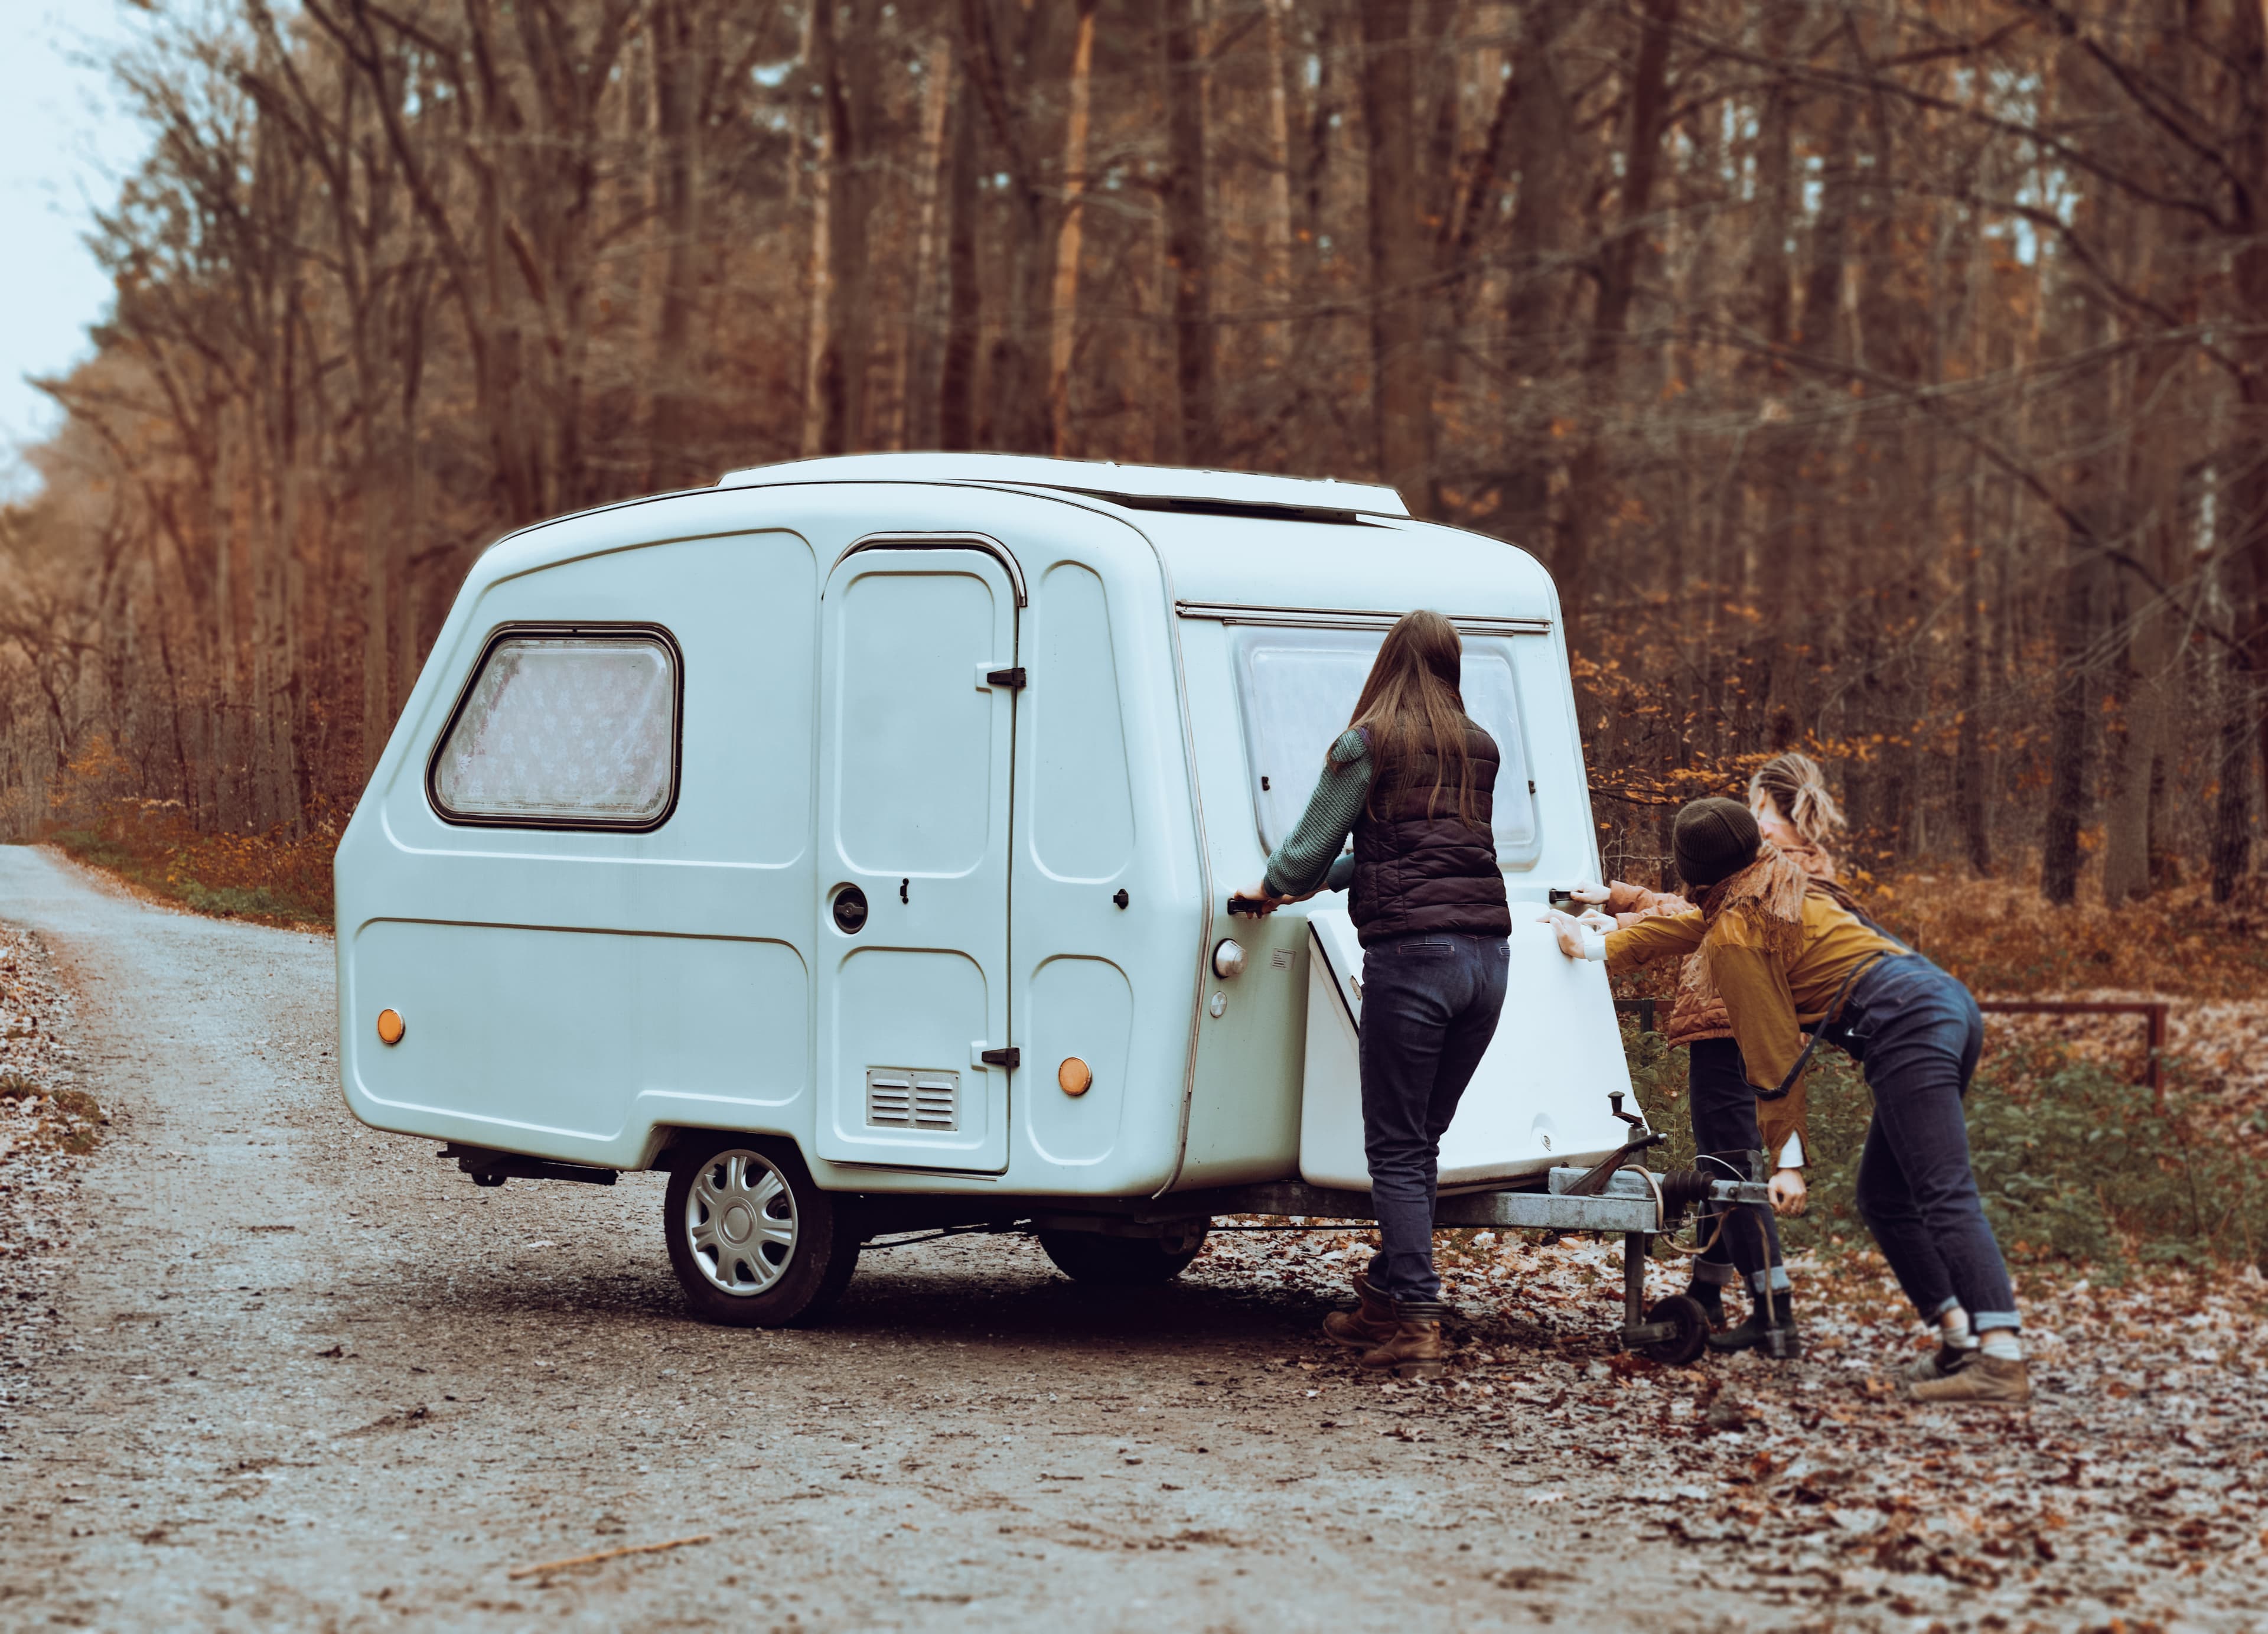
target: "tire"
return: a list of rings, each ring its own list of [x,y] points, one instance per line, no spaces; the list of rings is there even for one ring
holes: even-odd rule
[[[720,1325],[767,1328],[808,1324],[820,1319],[845,1289],[856,1267],[861,1238],[845,1200],[818,1189],[792,1142],[724,1134],[707,1137],[679,1152],[665,1196],[663,1227],[670,1262],[694,1316]]]
[[[1205,1239],[1201,1233],[1195,1245],[1169,1252],[1158,1239],[1118,1237],[1087,1232],[1041,1230],[1036,1233],[1042,1248],[1058,1270],[1074,1281],[1100,1286],[1132,1287],[1160,1285],[1179,1276],[1202,1253]]]
[[[1686,1294],[1672,1294],[1658,1301],[1646,1311],[1646,1321],[1675,1323],[1676,1331],[1670,1336],[1639,1346],[1639,1353],[1658,1363],[1674,1366],[1686,1365],[1701,1355],[1710,1327],[1706,1310],[1697,1300]]]

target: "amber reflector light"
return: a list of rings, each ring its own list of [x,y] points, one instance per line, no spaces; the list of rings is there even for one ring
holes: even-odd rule
[[[1073,1056],[1064,1059],[1059,1066],[1057,1075],[1058,1086],[1068,1095],[1075,1097],[1084,1094],[1092,1086],[1093,1074],[1087,1064],[1080,1058]]]
[[[391,1007],[381,1011],[377,1018],[376,1029],[381,1041],[389,1046],[398,1043],[403,1036],[406,1029],[402,1018]]]

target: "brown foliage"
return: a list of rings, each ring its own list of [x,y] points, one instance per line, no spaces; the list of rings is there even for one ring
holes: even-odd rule
[[[1563,588],[1609,869],[1658,871],[1668,810],[1796,743],[1832,762],[1869,859],[1946,858],[2117,902],[2199,877],[2233,901],[2252,862],[2268,647],[2268,51],[2257,4],[1851,6],[1839,0],[1655,0],[1621,8],[1482,0],[1268,0],[727,4],[725,0],[416,0],[397,6],[231,0],[162,17],[117,66],[122,92],[157,139],[98,232],[118,294],[92,362],[50,386],[70,417],[39,458],[47,489],[0,526],[0,825],[32,831],[62,770],[109,744],[108,798],[175,803],[190,830],[296,837],[356,799],[465,569],[488,541],[545,515],[796,454],[943,445],[1389,478],[1420,512],[1494,533],[1545,558]]]

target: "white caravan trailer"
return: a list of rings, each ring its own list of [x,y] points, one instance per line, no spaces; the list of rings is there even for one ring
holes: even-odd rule
[[[490,548],[467,580],[336,854],[342,1086],[353,1113],[372,1127],[436,1140],[480,1183],[669,1169],[665,1235],[693,1310],[711,1321],[770,1325],[814,1316],[847,1281],[860,1248],[917,1229],[1031,1229],[1067,1274],[1111,1282],[1161,1281],[1189,1263],[1214,1215],[1245,1211],[1359,1219],[1368,1215],[1354,1059],[1361,963],[1342,901],[1327,895],[1262,920],[1226,911],[1300,813],[1389,622],[1419,606],[1450,615],[1464,637],[1464,697],[1503,751],[1495,833],[1513,909],[1511,990],[1497,1035],[1444,1147],[1442,1219],[1655,1232],[1669,1223],[1644,1176],[1602,1167],[1584,1195],[1554,1196],[1586,1164],[1649,1138],[1639,1118],[1616,1118],[1629,1082],[1604,970],[1565,960],[1536,918],[1550,893],[1600,871],[1555,590],[1534,558],[1495,540],[1413,519],[1391,489],[1355,484],[1005,456],[903,454],[816,460],[730,474],[714,488],[620,504],[528,527]],[[1634,1342],[1697,1347],[1697,1309],[1641,1327],[1633,1293]]]

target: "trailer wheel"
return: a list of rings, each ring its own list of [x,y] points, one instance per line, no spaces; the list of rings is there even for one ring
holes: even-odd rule
[[[1640,1346],[1640,1354],[1665,1365],[1681,1366],[1689,1364],[1701,1354],[1710,1329],[1706,1309],[1696,1299],[1686,1294],[1672,1294],[1656,1302],[1646,1311],[1646,1321],[1673,1323],[1676,1330],[1672,1336]]]
[[[1131,1287],[1160,1285],[1180,1275],[1202,1252],[1205,1237],[1201,1232],[1194,1243],[1169,1250],[1159,1239],[1110,1236],[1091,1232],[1042,1230],[1036,1233],[1041,1247],[1059,1270],[1076,1282],[1103,1286]]]
[[[692,1313],[702,1321],[733,1327],[778,1327],[816,1321],[842,1292],[855,1270],[861,1239],[843,1201],[818,1189],[792,1144],[730,1135],[710,1137],[680,1156],[665,1194],[664,1225],[669,1259]]]

